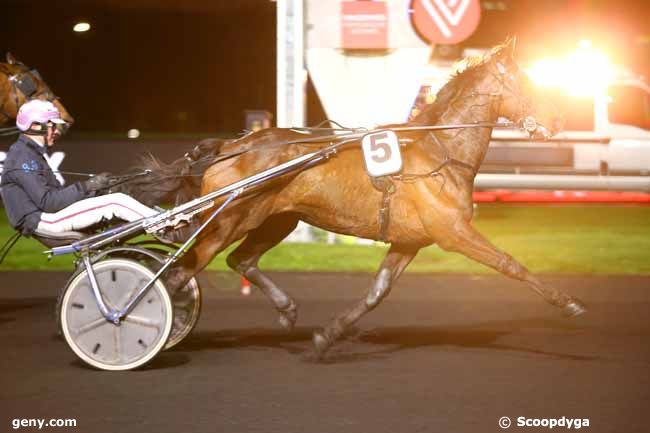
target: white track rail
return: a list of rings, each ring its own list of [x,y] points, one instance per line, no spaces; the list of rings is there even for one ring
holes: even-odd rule
[[[573,175],[542,175],[520,174],[489,174],[481,173],[476,176],[474,184],[476,189],[480,190],[493,189],[522,189],[555,190],[594,190],[650,192],[650,176],[595,176]]]

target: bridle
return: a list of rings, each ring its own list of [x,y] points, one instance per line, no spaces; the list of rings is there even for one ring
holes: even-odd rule
[[[12,86],[13,94],[13,101],[17,111],[20,105],[20,93],[27,100],[42,99],[53,102],[59,99],[52,91],[42,78],[39,72],[35,69],[29,69],[25,64],[18,63],[22,70],[12,74],[4,70],[0,70],[5,75]],[[6,110],[6,105],[11,99],[11,94],[7,94],[5,98],[0,104],[0,115],[4,116],[6,121],[14,119]],[[0,135],[10,135],[16,133],[18,128],[14,127],[0,128]]]
[[[493,76],[499,83],[501,87],[498,92],[499,102],[499,111],[504,98],[504,91],[508,91],[517,102],[517,112],[513,119],[514,123],[519,125],[532,136],[538,130],[545,135],[550,135],[545,127],[538,123],[534,116],[530,113],[534,112],[533,106],[528,97],[524,96],[521,84],[514,73],[509,70],[500,60],[495,62],[496,73],[490,69],[490,71]],[[521,72],[517,64],[517,73]]]

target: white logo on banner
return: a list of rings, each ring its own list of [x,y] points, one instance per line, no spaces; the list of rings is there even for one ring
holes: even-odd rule
[[[471,0],[460,0],[460,6],[459,4],[454,13],[453,9],[458,5],[458,0],[423,0],[422,4],[437,26],[443,35],[448,38],[452,38],[452,32],[449,27],[449,25],[457,27],[466,12]],[[431,3],[435,3],[435,6]],[[441,12],[443,16],[440,15]]]
[[[398,140],[396,134],[392,131],[381,131],[364,136],[362,140],[362,146],[367,172],[374,177],[382,176],[399,172],[402,167],[402,159]]]

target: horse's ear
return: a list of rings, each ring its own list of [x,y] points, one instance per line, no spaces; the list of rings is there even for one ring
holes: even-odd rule
[[[9,52],[7,52],[6,57],[7,63],[12,64],[18,63],[17,62],[14,56]]]

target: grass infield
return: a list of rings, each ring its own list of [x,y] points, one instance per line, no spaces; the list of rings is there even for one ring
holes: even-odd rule
[[[534,272],[561,274],[631,274],[650,275],[650,207],[636,206],[568,205],[559,206],[485,205],[478,206],[474,224],[492,243],[509,253]],[[261,267],[267,270],[300,271],[376,271],[387,249],[386,245],[308,244],[282,243],[261,258]],[[21,238],[0,266],[0,270],[59,270],[72,271],[74,256],[59,256],[48,261],[42,252],[45,248],[32,239]],[[445,252],[434,246],[422,250],[408,268],[407,272],[475,273],[490,273],[495,272],[458,254]],[[4,241],[13,233],[2,211],[0,218],[0,240]],[[225,258],[231,247],[212,261],[208,270],[226,270]]]

